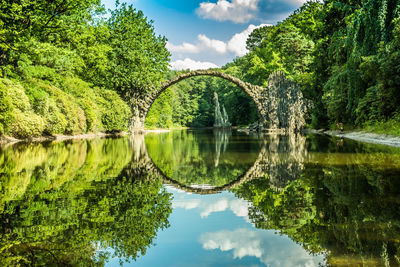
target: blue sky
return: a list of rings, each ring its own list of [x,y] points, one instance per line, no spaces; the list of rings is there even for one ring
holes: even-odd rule
[[[167,37],[168,41],[167,47],[171,53],[171,69],[196,69],[222,66],[231,61],[236,57],[246,54],[245,42],[251,31],[258,27],[268,24],[273,24],[285,18],[293,11],[302,5],[305,0],[180,0],[176,1],[166,0],[126,0],[120,2],[126,2],[133,5],[137,10],[142,10],[148,19],[152,20],[157,34]],[[109,10],[115,8],[115,0],[101,0]]]

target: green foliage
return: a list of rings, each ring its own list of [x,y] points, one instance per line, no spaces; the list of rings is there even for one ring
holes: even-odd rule
[[[2,78],[0,81],[0,135],[4,134],[6,129],[6,125],[10,124],[12,120],[12,108],[11,99],[8,94],[8,89],[6,85],[5,86],[4,81]]]
[[[327,111],[328,118],[321,119],[326,120],[331,124],[342,122],[361,127],[365,121],[389,120],[397,111],[399,105],[398,88],[392,78],[398,76],[397,62],[394,48],[396,41],[396,22],[399,15],[398,11],[399,3],[395,1],[356,1],[350,4],[346,1],[338,2],[329,1],[325,3],[322,15],[323,26],[320,30],[320,45],[315,52],[314,65],[313,69],[315,73],[312,89],[316,101],[322,100]],[[323,112],[324,108],[319,108],[314,113]],[[320,119],[317,125],[325,124]]]
[[[386,134],[391,135],[400,136],[400,116],[396,115],[392,118],[387,120],[383,120],[377,121],[376,120],[366,121],[363,125],[363,129],[364,129],[369,132],[372,132],[382,134]]]
[[[159,96],[153,104],[148,115],[146,119],[146,127],[155,128],[170,128],[174,126],[173,120],[172,115],[173,117],[173,103],[176,98],[173,94],[172,88],[168,88]],[[181,125],[175,122],[175,126],[181,126]]]
[[[33,112],[28,98],[24,91],[23,87],[6,79],[0,79],[0,89],[2,92],[3,98],[5,102],[2,106],[2,126],[4,133],[9,133],[16,137],[23,138],[41,135],[44,129],[44,120]]]
[[[258,119],[258,112],[251,98],[240,88],[228,81],[220,78],[204,76],[199,76],[184,80],[176,84],[169,88],[158,97],[151,108],[146,119],[146,127],[178,127],[182,126],[187,127],[212,127],[214,124],[215,105],[214,100],[214,91],[218,92],[220,103],[224,105],[227,111],[230,122],[234,125],[247,125],[252,123]],[[227,66],[220,70],[239,78],[242,76],[240,69],[236,66]],[[168,79],[179,73],[174,72],[170,72]]]
[[[255,30],[250,35],[247,41],[247,48],[251,51],[241,59],[237,59],[234,63],[239,67],[246,81],[265,86],[269,75],[274,71],[281,70],[285,72],[303,87],[303,94],[314,103],[311,109],[311,126],[315,128],[326,127],[340,122],[355,127],[362,127],[365,122],[384,121],[391,120],[399,111],[400,102],[399,59],[399,26],[400,4],[397,0],[357,0],[353,1],[341,0],[329,0],[322,3],[311,1],[306,3],[283,21],[274,26],[263,27]]]
[[[205,184],[215,186],[222,186],[227,184],[238,178],[254,164],[259,151],[259,147],[257,142],[252,142],[243,146],[235,141],[238,136],[231,136],[231,131],[216,130],[210,135],[211,131],[185,131],[179,130],[166,133],[150,133],[146,135],[145,142],[149,155],[158,168],[169,178],[187,186],[194,185]],[[232,143],[229,142],[229,138],[233,138]]]
[[[102,109],[101,120],[102,125],[105,130],[110,132],[115,131],[127,130],[128,126],[128,120],[131,116],[131,112],[128,106],[118,95],[115,91],[97,89],[96,94],[100,97],[99,101],[99,105]],[[102,102],[101,99],[105,99]]]
[[[104,18],[104,9],[99,0],[72,1],[68,0],[45,1],[36,0],[25,2],[15,2],[0,1],[0,75],[22,85],[21,90],[9,89],[9,94],[18,93],[22,98],[11,101],[23,114],[18,114],[18,124],[11,127],[11,118],[6,111],[0,113],[0,133],[23,137],[45,134],[76,134],[103,131],[110,132],[126,130],[131,113],[127,105],[119,98],[124,96],[126,101],[135,101],[134,96],[147,92],[162,79],[167,68],[170,54],[165,47],[166,39],[160,36],[155,36],[154,28],[141,11],[137,11],[129,4],[118,5],[108,18]],[[5,100],[3,109],[9,109]],[[24,131],[21,135],[12,131]],[[34,132],[32,128],[39,127]]]
[[[3,101],[2,110],[0,120],[2,127],[2,133],[14,136],[20,138],[39,136],[43,134],[76,134],[99,131],[109,131],[109,132],[126,130],[129,118],[131,113],[127,104],[123,102],[116,92],[108,90],[94,89],[87,83],[77,78],[67,77],[60,81],[63,90],[36,79],[32,79],[28,82],[24,82],[24,87],[7,79],[0,79],[0,90]]]
[[[291,182],[286,186],[277,190],[271,186],[268,177],[252,180],[232,190],[236,195],[252,202],[253,207],[249,211],[249,218],[258,228],[275,230],[287,236],[311,253],[325,253],[328,265],[337,266],[359,265],[394,266],[398,264],[400,228],[400,218],[398,197],[399,193],[399,149],[372,145],[365,145],[354,142],[345,142],[344,147],[339,147],[333,142],[327,142],[326,138],[314,137],[309,140],[308,159],[297,179]],[[326,153],[321,153],[322,148]]]
[[[109,53],[109,68],[107,80],[108,82],[107,87],[115,89],[129,101],[133,101],[132,97],[136,94],[142,94],[151,90],[151,86],[157,86],[163,77],[168,65],[170,53],[165,47],[167,38],[155,35],[153,26],[147,20],[142,11],[137,11],[130,5],[122,4],[111,12],[111,16],[106,23],[110,31],[109,45],[112,49]]]
[[[147,249],[151,246],[158,230],[168,227],[168,217],[172,210],[170,195],[163,189],[161,181],[144,173],[131,174],[132,168],[129,163],[134,152],[129,144],[129,139],[98,139],[91,141],[75,141],[67,143],[37,144],[25,144],[11,147],[0,151],[0,169],[2,173],[0,184],[0,218],[5,224],[1,225],[2,234],[0,241],[0,265],[5,266],[32,265],[93,266],[102,266],[107,259],[114,257],[133,259],[145,254]],[[107,247],[113,249],[113,254],[106,251]]]
[[[7,132],[11,133],[14,137],[21,138],[25,138],[38,136],[42,135],[45,127],[45,123],[43,119],[39,116],[35,114],[24,113],[19,111],[14,111],[13,118],[13,123],[7,126]]]

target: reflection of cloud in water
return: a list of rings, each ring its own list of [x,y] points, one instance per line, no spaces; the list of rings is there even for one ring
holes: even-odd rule
[[[275,235],[273,231],[256,231],[248,229],[238,229],[233,231],[222,231],[211,233],[206,233],[200,236],[200,242],[205,250],[219,249],[222,251],[232,251],[234,259],[238,258],[240,259],[246,256],[251,256],[259,258],[261,262],[269,266],[318,266],[318,263],[323,262],[323,256],[314,256],[309,254],[299,245],[295,243],[285,236]]]
[[[213,199],[206,200],[208,199],[173,199],[173,208],[183,208],[187,210],[195,209],[197,208],[200,212],[201,218],[206,218],[213,213],[218,212],[222,212],[229,209],[238,217],[245,217],[247,221],[249,221],[248,217],[248,209],[251,204],[247,201],[240,199],[224,197],[217,200]]]
[[[223,198],[214,203],[208,203],[202,207],[202,211],[200,214],[201,217],[204,218],[208,217],[211,213],[225,211],[228,207],[228,200],[224,198]]]

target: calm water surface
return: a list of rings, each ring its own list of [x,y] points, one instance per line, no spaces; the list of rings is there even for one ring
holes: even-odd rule
[[[400,266],[400,149],[317,135],[268,135],[263,137],[236,132],[204,130],[200,131],[176,131],[121,138],[34,144],[21,144],[0,148],[0,266],[119,266],[121,262],[126,266],[374,266]]]

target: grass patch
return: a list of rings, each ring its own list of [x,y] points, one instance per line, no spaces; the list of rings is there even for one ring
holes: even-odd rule
[[[364,131],[376,133],[381,134],[385,134],[389,135],[400,136],[400,114],[396,115],[394,118],[384,121],[370,121],[365,123],[363,129]]]

